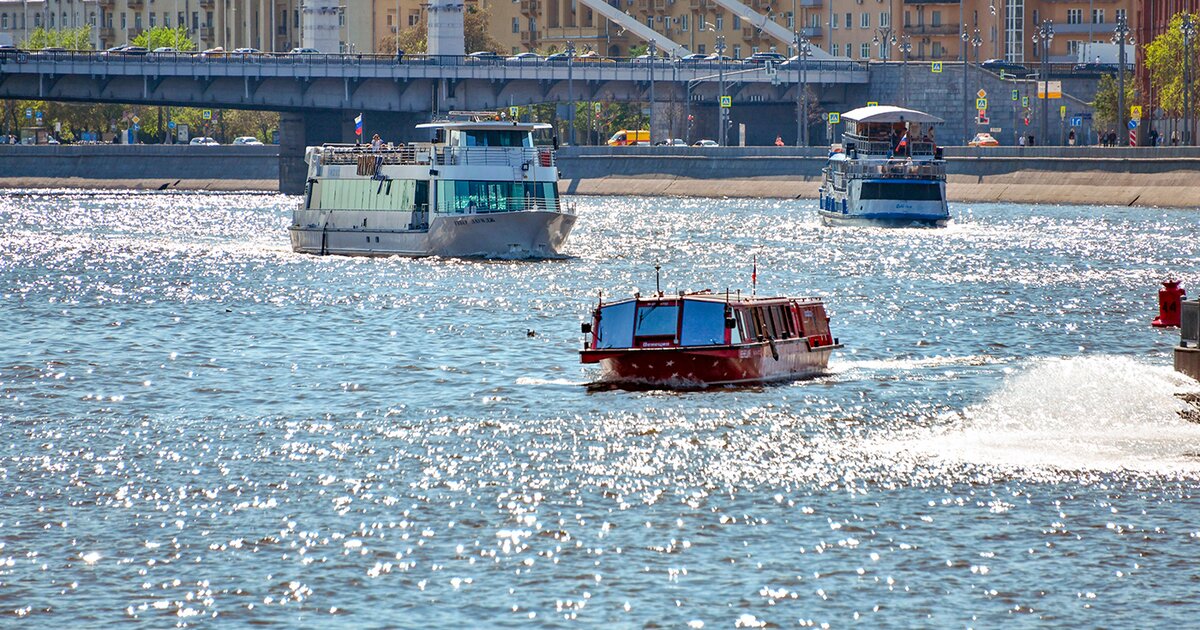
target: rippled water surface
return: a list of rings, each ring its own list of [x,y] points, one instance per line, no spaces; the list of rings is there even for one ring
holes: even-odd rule
[[[1182,420],[1179,393],[1200,389],[1168,368],[1178,332],[1152,330],[1157,282],[1171,272],[1200,289],[1196,211],[1135,208],[987,205],[953,206],[954,224],[940,231],[821,228],[811,202],[582,198],[567,260],[537,262],[326,258],[292,254],[285,230],[293,200],[279,195],[71,192],[0,195],[0,626],[264,624],[282,626],[431,627],[612,625],[616,627],[1113,625],[1148,627],[1195,624],[1200,530],[1200,426]],[[596,375],[578,364],[579,324],[597,297],[652,289],[657,261],[667,289],[747,289],[756,254],[760,293],[824,295],[843,344],[826,377],[792,384],[700,392],[589,392],[581,385]]]

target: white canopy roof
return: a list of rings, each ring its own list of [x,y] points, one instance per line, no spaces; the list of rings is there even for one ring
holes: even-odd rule
[[[920,111],[894,106],[868,106],[855,109],[841,114],[841,118],[857,122],[872,123],[889,123],[906,122],[929,123],[944,123],[943,119]]]

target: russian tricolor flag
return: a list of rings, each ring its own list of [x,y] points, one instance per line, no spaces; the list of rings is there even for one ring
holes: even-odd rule
[[[355,134],[361,137],[363,132],[363,116],[361,113],[355,117]]]

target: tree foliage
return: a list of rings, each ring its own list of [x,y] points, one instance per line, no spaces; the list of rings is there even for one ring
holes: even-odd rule
[[[18,47],[28,50],[38,50],[50,47],[59,47],[68,50],[93,50],[91,39],[91,25],[85,25],[79,28],[61,29],[46,29],[40,26],[30,32],[28,38],[20,43]]]
[[[189,36],[187,29],[183,27],[171,28],[163,26],[159,26],[150,29],[144,30],[131,40],[131,45],[140,46],[152,50],[163,47],[173,47],[180,51],[190,51],[196,49],[196,44]]]
[[[501,54],[507,53],[502,46],[489,32],[491,17],[490,9],[474,4],[466,4],[464,11],[464,43],[466,52],[489,51]],[[428,35],[426,22],[422,21],[416,25],[402,31],[397,35],[385,37],[379,44],[378,52],[386,54],[395,54],[397,46],[408,54],[425,54],[428,49]]]
[[[1119,117],[1118,106],[1118,100],[1119,84],[1114,75],[1104,74],[1100,79],[1095,97],[1092,104],[1095,128],[1099,130],[1122,127],[1124,123],[1123,119],[1128,118],[1128,111],[1125,112],[1124,117]],[[1134,79],[1132,73],[1126,73],[1124,103],[1126,107],[1136,104]]]
[[[1172,17],[1168,30],[1154,39],[1144,50],[1145,65],[1150,75],[1150,82],[1157,95],[1158,105],[1165,111],[1174,115],[1180,115],[1183,111],[1185,90],[1184,69],[1184,55],[1190,57],[1193,81],[1192,94],[1194,99],[1200,92],[1196,89],[1200,84],[1195,79],[1200,76],[1200,70],[1197,66],[1197,53],[1200,49],[1200,35],[1191,37],[1186,52],[1182,32],[1183,12]],[[1191,22],[1200,28],[1200,15],[1191,15]]]

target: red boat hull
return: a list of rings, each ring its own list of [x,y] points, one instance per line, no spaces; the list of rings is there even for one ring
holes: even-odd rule
[[[734,346],[716,346],[587,350],[580,353],[583,363],[599,363],[603,369],[599,384],[681,387],[701,387],[717,385],[754,383],[804,378],[818,375],[827,368],[830,355],[840,344],[810,349],[805,339],[795,339],[765,343],[757,343]]]

